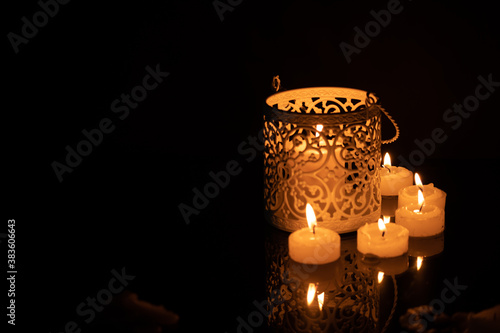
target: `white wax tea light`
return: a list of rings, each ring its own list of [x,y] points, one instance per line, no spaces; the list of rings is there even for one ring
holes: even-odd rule
[[[341,239],[338,233],[329,229],[317,227],[316,219],[313,208],[310,204],[307,204],[306,211],[307,220],[309,227],[307,228],[303,228],[292,233],[288,239],[290,258],[297,262],[305,264],[324,264],[332,262],[336,260],[340,257],[340,249]]]
[[[412,185],[413,179],[413,173],[407,169],[403,167],[392,166],[390,156],[387,152],[384,157],[384,167],[380,170],[381,182],[381,194],[384,196],[397,196],[400,190],[405,187]]]
[[[372,254],[383,258],[387,258],[400,256],[408,251],[409,230],[402,226],[392,223],[385,224],[383,220],[379,219],[378,223],[374,223],[366,224],[357,230],[357,247],[358,251],[364,254]]]
[[[406,227],[409,231],[409,235],[412,237],[425,237],[437,235],[443,232],[445,223],[444,212],[443,210],[432,204],[428,204],[424,198],[423,192],[419,189],[417,194],[418,198],[418,204],[410,204],[402,207],[396,210],[396,224]]]
[[[423,185],[418,174],[419,173],[415,173],[415,185],[409,186],[404,188],[399,191],[398,200],[398,208],[399,208],[413,204],[418,204],[418,190],[421,189],[427,205],[434,205],[440,209],[444,212],[445,208],[446,198],[447,193],[437,188],[432,184]]]

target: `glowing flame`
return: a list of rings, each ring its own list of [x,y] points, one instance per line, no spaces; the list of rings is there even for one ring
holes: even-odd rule
[[[318,302],[319,307],[320,311],[322,310],[324,302],[324,292],[322,293],[317,296]]]
[[[415,213],[421,212],[421,211],[423,207],[425,202],[423,194],[423,193],[419,188],[418,193],[418,201],[419,209],[414,210]]]
[[[420,188],[422,188],[423,185],[419,175],[417,174],[419,173],[415,173],[415,177],[414,175],[415,181],[415,185],[416,185]]]
[[[390,223],[390,216],[385,216],[384,214],[383,218],[384,224]]]
[[[419,188],[418,193],[418,203],[421,207],[423,205],[425,201],[424,198],[423,193]]]
[[[318,124],[317,126],[316,124],[316,131],[317,129],[316,136],[317,137],[319,137],[320,133],[318,132],[321,132],[323,130],[323,126],[322,124]]]
[[[384,272],[380,271],[379,270],[377,279],[379,284],[383,281],[384,277]]]
[[[307,295],[307,304],[310,305],[313,301],[316,294],[316,289],[317,291],[316,285],[312,283],[309,283],[309,285]]]
[[[306,219],[307,217],[308,226],[312,233],[313,231],[314,233],[314,229],[317,225],[317,222],[315,214],[313,209],[311,205],[308,203],[306,206]]]
[[[387,229],[386,227],[383,219],[379,218],[378,223],[378,227],[379,229],[382,233],[382,237],[386,236],[385,235],[386,229]]]
[[[384,166],[389,166],[390,168],[391,164],[391,159],[389,153],[386,153],[384,156]]]
[[[423,258],[422,256],[418,256],[417,259],[416,266],[417,264],[416,268],[417,266],[417,271],[420,270],[421,267],[423,262]]]

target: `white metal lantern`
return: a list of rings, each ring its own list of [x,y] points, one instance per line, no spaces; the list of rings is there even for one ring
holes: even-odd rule
[[[354,231],[363,224],[376,221],[380,215],[381,200],[379,167],[381,159],[381,143],[394,142],[399,132],[393,139],[382,142],[381,137],[381,112],[385,112],[381,107],[375,95],[356,89],[337,87],[314,87],[277,92],[267,99],[264,117],[264,202],[266,217],[271,224],[284,231],[294,231],[307,226],[305,210],[307,202],[313,206],[319,225],[341,233]]]

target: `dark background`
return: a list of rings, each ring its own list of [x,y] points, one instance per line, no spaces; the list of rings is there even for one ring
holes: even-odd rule
[[[15,54],[8,38],[4,38],[5,96],[3,100],[4,168],[4,222],[9,218],[16,218],[18,275],[17,280],[18,324],[37,327],[38,332],[60,332],[67,321],[76,320],[86,332],[92,330],[74,313],[77,305],[107,285],[113,269],[124,268],[136,277],[129,287],[141,298],[180,313],[180,331],[213,330],[235,332],[238,317],[252,311],[252,300],[264,300],[264,221],[262,213],[262,156],[249,161],[238,152],[238,146],[260,132],[264,99],[272,93],[271,79],[278,74],[285,89],[313,86],[343,86],[374,91],[402,129],[400,139],[382,150],[407,157],[417,147],[413,140],[429,138],[433,128],[441,127],[449,137],[418,168],[425,183],[431,182],[448,192],[447,216],[448,244],[457,251],[448,267],[456,267],[462,261],[474,261],[486,277],[497,266],[498,198],[498,116],[500,93],[496,91],[454,131],[443,119],[444,111],[475,92],[479,75],[500,82],[500,47],[495,2],[401,1],[402,10],[348,64],[339,46],[342,41],[354,45],[355,26],[362,28],[373,19],[369,11],[386,9],[388,1],[292,1],[271,2],[246,0],[225,13],[222,22],[211,1],[69,2]],[[96,128],[102,118],[110,118],[117,127],[60,183],[50,165],[55,161],[64,163],[67,145],[74,148],[84,137],[80,131]],[[187,226],[177,206],[181,203],[192,205],[193,188],[201,189],[211,179],[208,173],[222,171],[230,160],[237,160],[242,170]],[[161,71],[171,73],[122,121],[111,110],[111,102],[141,83],[148,65],[154,69],[158,63]],[[41,9],[35,0],[3,6],[4,36],[11,32],[20,34],[23,15],[32,21],[32,15]],[[496,295],[484,292],[488,287],[477,274],[472,281],[479,287],[447,311],[476,311],[495,304]],[[465,266],[444,276],[473,276],[474,271]],[[384,120],[383,138],[389,138],[394,132]]]

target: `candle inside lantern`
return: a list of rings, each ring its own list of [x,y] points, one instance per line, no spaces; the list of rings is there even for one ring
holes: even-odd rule
[[[387,152],[384,157],[384,163],[383,167],[380,171],[381,181],[381,194],[384,196],[397,196],[401,189],[412,185],[413,173],[407,169],[403,167],[392,166],[390,156]]]
[[[297,262],[305,264],[324,264],[332,262],[336,260],[340,257],[340,248],[341,240],[339,234],[332,230],[320,227],[317,227],[317,223],[313,208],[310,204],[307,204],[306,209],[306,215],[309,228],[303,228],[292,233],[289,237],[288,241],[290,258]]]
[[[398,209],[411,204],[418,204],[418,189],[422,190],[425,199],[426,205],[434,205],[438,208],[444,212],[445,208],[446,198],[447,193],[436,187],[435,188],[433,183],[423,185],[419,175],[415,172],[415,185],[410,186],[403,188],[399,191],[398,200]]]
[[[426,237],[436,235],[443,232],[445,220],[444,215],[444,211],[435,205],[427,203],[422,190],[418,188],[417,201],[418,199],[417,205],[413,203],[402,207],[396,210],[396,224],[404,226],[409,230],[410,236],[415,237]]]
[[[407,229],[403,226],[392,223],[385,224],[383,220],[379,219],[378,223],[368,223],[361,227],[357,231],[357,247],[358,251],[364,254],[372,254],[384,258],[401,256],[408,251],[408,245],[409,233]]]

